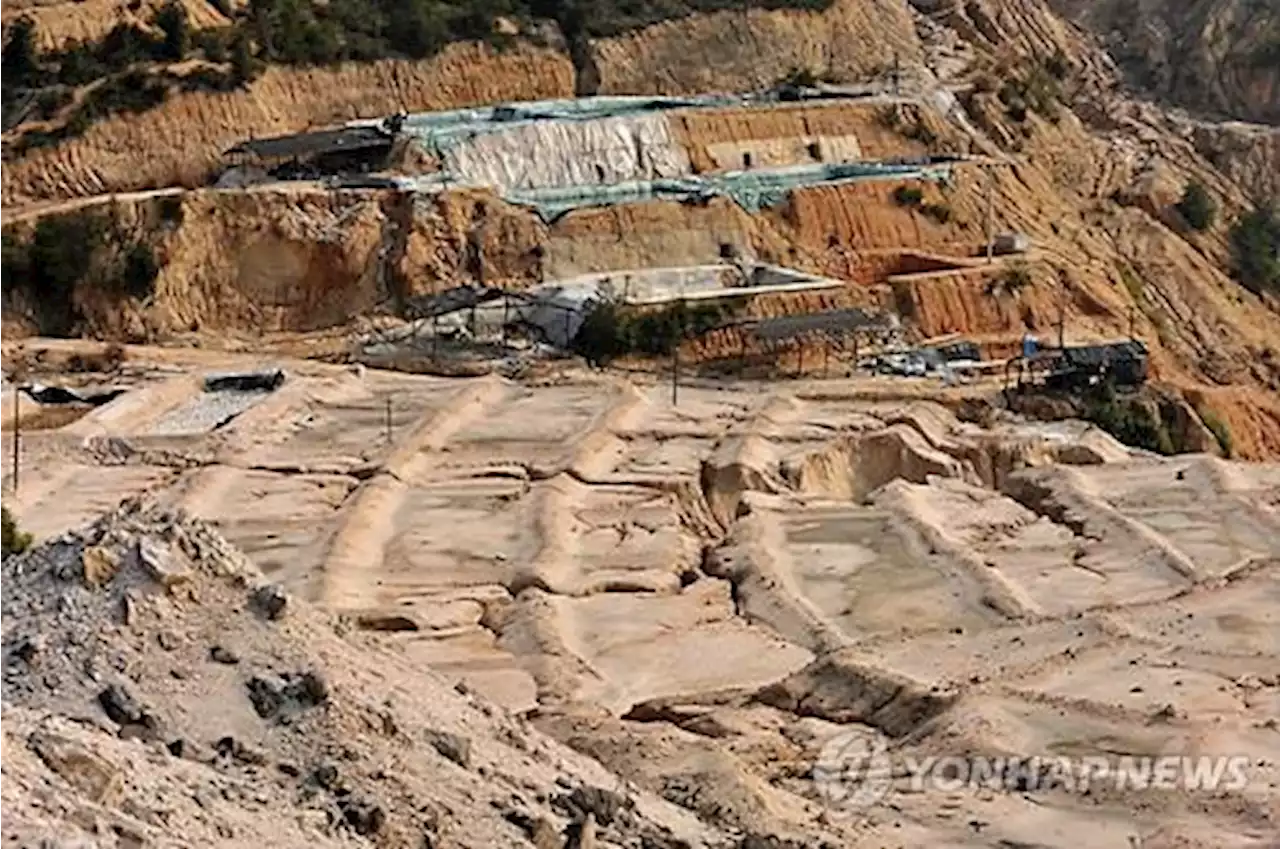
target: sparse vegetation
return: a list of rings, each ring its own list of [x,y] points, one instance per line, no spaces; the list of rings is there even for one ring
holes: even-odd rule
[[[1082,417],[1106,431],[1124,444],[1168,455],[1176,453],[1176,447],[1164,422],[1136,397],[1120,397],[1109,383],[1102,388],[1085,399]]]
[[[181,225],[184,219],[183,201],[181,196],[167,196],[160,198],[158,205],[159,213],[162,221],[175,225]]]
[[[1055,80],[1062,81],[1067,78],[1071,70],[1070,61],[1064,52],[1059,48],[1055,53],[1044,62],[1044,68]]]
[[[1233,272],[1242,284],[1256,293],[1269,292],[1280,294],[1280,213],[1273,202],[1259,206],[1239,218],[1232,227],[1230,234],[1233,262]]]
[[[998,278],[990,282],[986,288],[986,295],[997,295],[1001,293],[1016,294],[1033,283],[1034,279],[1029,266],[1024,260],[1016,260],[1009,265]]]
[[[823,83],[832,83],[836,81],[828,74],[820,74],[807,67],[793,67],[777,81],[776,88],[813,88]]]
[[[39,68],[36,45],[36,25],[30,17],[22,16],[10,28],[9,36],[3,46],[3,57],[0,65],[6,81],[20,82],[32,78],[37,72]]]
[[[89,274],[93,254],[104,238],[106,229],[102,220],[95,215],[71,215],[42,217],[30,241],[22,248],[10,242],[5,253],[4,279],[10,288],[24,295],[32,311],[39,333],[50,336],[68,336],[73,333],[80,316],[73,297],[75,285]]]
[[[147,298],[152,292],[160,267],[149,244],[133,234],[121,231],[103,214],[91,211],[79,211],[63,215],[52,215],[41,218],[28,239],[20,240],[6,232],[4,241],[3,270],[7,297],[17,295],[29,311],[40,334],[64,338],[75,334],[83,318],[77,303],[76,289],[84,283],[119,297]]]
[[[605,299],[596,303],[588,313],[573,342],[573,350],[594,365],[603,365],[614,359],[631,354],[669,357],[682,340],[700,335],[724,323],[735,312],[732,306],[712,304],[689,305],[682,301],[657,309],[642,310]]]
[[[124,291],[131,297],[142,299],[147,297],[154,291],[154,283],[160,269],[150,245],[143,242],[136,242],[126,250],[121,281]]]
[[[933,220],[940,225],[948,224],[952,218],[952,210],[950,206],[946,204],[940,204],[928,203],[920,206],[920,212],[925,216]]]
[[[20,530],[8,507],[0,507],[0,547],[4,556],[22,553],[29,548],[33,540],[31,534]]]
[[[880,125],[908,139],[918,141],[928,148],[936,146],[939,141],[937,134],[929,127],[918,113],[909,116],[901,106],[896,105],[884,107],[877,112],[877,120]]]
[[[73,353],[67,360],[63,368],[68,372],[110,373],[117,371],[125,360],[127,355],[123,346],[114,342],[106,345],[98,351],[90,353],[82,352]]]
[[[157,52],[159,56],[170,61],[181,61],[185,56],[189,48],[190,38],[186,8],[177,0],[169,0],[157,11],[154,21],[163,34]]]
[[[1212,410],[1200,409],[1198,413],[1207,429],[1212,433],[1224,457],[1229,459],[1234,456],[1233,438],[1229,428]]]
[[[1193,230],[1204,231],[1210,228],[1216,219],[1217,205],[1205,186],[1197,180],[1192,180],[1186,186],[1182,196],[1176,207],[1182,217]]]
[[[1118,265],[1118,271],[1122,282],[1128,292],[1135,302],[1141,301],[1145,291],[1145,283],[1131,268],[1125,265]]]
[[[585,50],[586,37],[609,37],[660,21],[695,13],[743,7],[725,0],[681,0],[659,3],[648,0],[603,0],[584,5],[553,0],[336,0],[321,4],[302,0],[252,0],[241,12],[224,2],[221,7],[233,26],[194,32],[182,3],[172,0],[155,11],[147,27],[121,21],[98,41],[70,42],[59,50],[39,53],[34,21],[24,16],[10,26],[3,53],[5,127],[27,119],[33,98],[40,101],[45,119],[70,101],[69,90],[99,82],[85,103],[68,115],[59,127],[24,132],[13,144],[16,156],[81,135],[97,120],[116,113],[145,111],[161,104],[171,92],[202,90],[225,91],[249,84],[266,64],[315,65],[394,58],[426,59],[453,41],[483,40],[501,48],[511,40],[494,26],[498,17],[524,24],[541,18],[557,21],[573,53]],[[771,8],[824,9],[831,0],[748,0],[748,4]],[[794,85],[813,84],[825,79],[809,69],[797,68],[787,77]],[[176,71],[167,66],[195,58],[214,64]],[[65,94],[45,95],[54,86],[66,90]]]
[[[1060,64],[1050,61],[1033,64],[1021,74],[1010,74],[999,89],[998,97],[1005,107],[1007,116],[1018,122],[1025,121],[1029,112],[1033,111],[1050,120],[1057,121],[1060,114],[1061,87],[1059,82],[1065,75],[1065,56],[1064,63]],[[1063,77],[1054,73],[1054,69],[1062,71]]]

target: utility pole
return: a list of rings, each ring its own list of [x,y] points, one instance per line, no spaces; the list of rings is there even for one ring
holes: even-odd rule
[[[1065,313],[1067,286],[1067,277],[1065,272],[1059,271],[1060,281],[1059,313],[1058,324],[1058,346],[1060,351],[1065,350]]]
[[[988,264],[993,263],[994,243],[994,185],[995,181],[994,172],[988,166],[987,175],[987,200],[985,228],[986,232],[986,259]]]
[[[389,446],[392,441],[392,400],[390,395],[388,395],[385,402],[385,420],[386,440]]]
[[[12,453],[13,475],[13,490],[15,495],[17,494],[19,483],[20,444],[19,390],[15,383],[13,392],[12,437],[13,442]]]
[[[679,303],[679,325],[672,352],[672,405],[677,407],[678,401],[679,357],[679,348],[684,336],[684,319],[685,303],[682,299]]]
[[[673,407],[678,405],[678,388],[679,366],[679,344],[677,340],[677,344],[673,347],[671,376],[672,380],[671,389],[671,395]]]

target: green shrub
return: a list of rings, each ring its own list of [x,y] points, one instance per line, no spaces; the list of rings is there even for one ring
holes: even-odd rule
[[[111,71],[122,70],[134,64],[163,58],[163,43],[135,24],[119,22],[111,29],[97,46],[94,52],[99,63]]]
[[[1025,261],[1019,260],[1011,263],[1002,276],[1000,280],[1007,291],[1015,293],[1031,285],[1034,281],[1030,268]]]
[[[36,45],[36,25],[30,17],[22,16],[10,27],[8,37],[4,42],[0,69],[3,73],[5,90],[14,87],[31,87],[37,84],[40,71]]]
[[[72,90],[60,86],[41,90],[37,98],[37,116],[43,120],[50,120],[56,117],[61,110],[73,101],[74,97]]]
[[[911,186],[903,185],[896,188],[893,193],[893,199],[899,206],[908,207],[916,207],[921,205],[923,201],[923,192],[918,186]]]
[[[159,211],[161,220],[167,223],[177,225],[181,225],[184,219],[183,198],[177,194],[160,198],[159,203]]]
[[[165,102],[169,93],[169,77],[162,75],[154,75],[142,70],[131,70],[104,83],[93,89],[84,99],[80,110],[96,120],[121,112],[137,113],[146,111]]]
[[[783,88],[814,88],[823,83],[833,83],[837,81],[829,74],[820,74],[807,67],[792,66],[790,70],[777,80],[776,87]]]
[[[29,548],[32,542],[32,535],[21,531],[18,527],[16,521],[7,507],[0,507],[0,548],[5,556],[21,553]]]
[[[1255,292],[1270,291],[1280,293],[1280,215],[1273,204],[1263,204],[1239,218],[1231,229],[1230,238],[1233,260],[1233,272],[1243,285]]]
[[[150,244],[138,242],[130,246],[126,252],[121,280],[121,285],[124,292],[132,297],[142,299],[149,297],[154,291],[154,284],[159,272],[159,267]]]
[[[186,8],[177,0],[169,0],[155,13],[154,22],[163,35],[157,50],[158,58],[170,61],[181,61],[187,53],[190,43],[190,38]]]
[[[110,74],[112,70],[99,59],[94,45],[72,42],[64,46],[62,50],[51,57],[57,64],[57,81],[61,84],[73,87],[89,84]]]
[[[923,215],[930,218],[942,226],[949,223],[952,217],[952,210],[950,206],[945,204],[935,204],[929,203],[922,206],[920,210]]]
[[[153,293],[160,266],[149,244],[113,227],[107,217],[95,212],[82,210],[61,215],[51,215],[41,218],[29,240],[22,242],[6,233],[4,243],[3,273],[6,289],[20,293],[42,336],[67,337],[76,333],[83,317],[76,304],[76,289],[82,285],[89,285],[116,297],[146,298]]]
[[[1059,103],[1061,94],[1059,79],[1053,72],[1052,61],[1048,63],[1035,64],[1022,74],[1008,77],[999,90],[998,97],[1006,108],[1006,115],[1018,122],[1024,122],[1029,112],[1034,111],[1051,120],[1057,121],[1060,113]]]
[[[229,43],[227,33],[216,30],[202,30],[191,34],[191,44],[192,48],[202,54],[205,59],[211,62],[222,63],[230,60]]]
[[[88,213],[41,217],[27,248],[23,263],[25,273],[14,283],[27,294],[39,331],[42,335],[64,337],[72,335],[81,316],[74,304],[74,291],[77,284],[88,275],[95,250],[104,242],[107,228],[101,219]]]
[[[1204,231],[1210,228],[1216,219],[1217,207],[1216,203],[1204,185],[1198,181],[1193,180],[1186,185],[1182,196],[1176,207],[1180,214],[1190,227],[1198,231]]]
[[[238,27],[229,46],[229,58],[231,66],[231,79],[237,85],[244,85],[251,81],[257,74],[259,70],[258,64],[253,55],[249,37],[246,31]]]
[[[27,258],[27,247],[10,233],[0,233],[0,295],[6,295],[27,284],[27,275],[30,268]]]
[[[1064,81],[1069,74],[1071,69],[1070,61],[1062,50],[1058,49],[1050,58],[1044,61],[1044,68],[1052,78],[1059,81]]]
[[[1229,459],[1234,456],[1233,438],[1229,427],[1215,414],[1209,410],[1201,410],[1199,413],[1202,421],[1206,427],[1213,435],[1219,446],[1223,456]]]
[[[733,314],[733,307],[705,303],[692,306],[679,302],[655,309],[637,309],[607,299],[595,303],[588,312],[572,344],[572,349],[594,365],[603,365],[619,357],[631,354],[654,356],[670,356],[682,340],[698,336],[724,323]]]
[[[1152,413],[1148,407],[1136,399],[1121,398],[1116,395],[1113,387],[1108,384],[1086,399],[1082,417],[1106,431],[1125,445],[1144,449],[1165,455],[1176,454],[1174,443],[1164,422]]]

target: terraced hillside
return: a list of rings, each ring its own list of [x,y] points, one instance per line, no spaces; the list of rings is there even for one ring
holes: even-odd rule
[[[58,535],[121,499],[145,492],[165,506],[210,521],[290,595],[345,614],[408,664],[424,664],[600,762],[638,789],[659,795],[717,830],[835,845],[1079,846],[1138,839],[1146,845],[1247,846],[1267,833],[1276,795],[1274,639],[1280,469],[1198,455],[1167,459],[1129,451],[1095,429],[996,420],[989,429],[962,422],[930,399],[875,400],[889,380],[684,386],[674,407],[665,386],[570,372],[538,388],[495,378],[453,381],[290,362],[287,383],[217,429],[198,409],[212,402],[187,369],[231,368],[254,360],[224,355],[163,353],[164,371],[149,372],[147,351],[131,352],[136,381],[122,398],[64,428],[24,435],[22,487],[6,502],[38,540]],[[835,734],[885,742],[897,756],[964,754],[1251,754],[1248,788],[1232,795],[1138,789],[1081,796],[1066,786],[1019,793],[909,792],[905,783],[868,809],[824,808],[812,764]],[[257,626],[206,638],[255,658]]]

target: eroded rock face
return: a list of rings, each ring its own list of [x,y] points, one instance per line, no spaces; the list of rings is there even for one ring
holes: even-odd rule
[[[1090,29],[1107,48],[1132,83],[1183,107],[1249,121],[1280,123],[1280,6],[1246,0],[1049,0],[1051,6],[1069,19]]]

